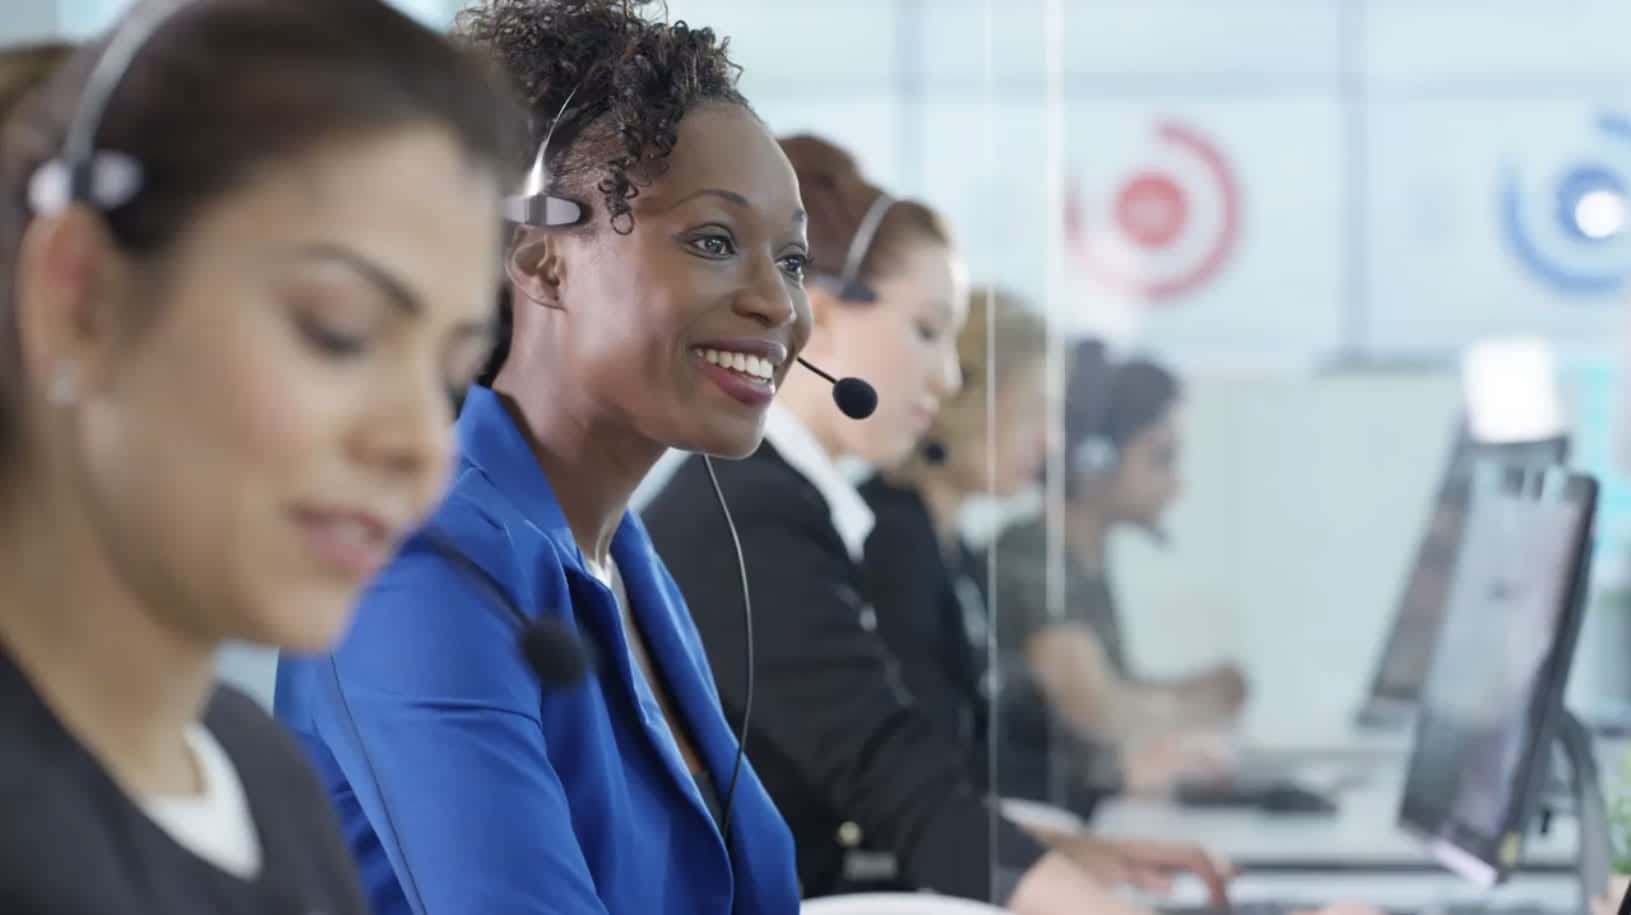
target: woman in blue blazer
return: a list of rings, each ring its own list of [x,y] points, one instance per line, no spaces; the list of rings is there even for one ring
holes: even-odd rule
[[[530,105],[539,165],[512,203],[506,346],[466,399],[457,427],[461,453],[448,501],[372,586],[345,641],[329,655],[284,658],[278,677],[276,712],[302,739],[336,804],[377,914],[648,915],[707,913],[790,915],[799,907],[791,836],[750,765],[743,764],[730,799],[738,746],[685,603],[626,503],[643,476],[668,447],[742,457],[759,446],[771,397],[809,336],[804,218],[795,175],[773,138],[735,89],[735,68],[712,31],[647,21],[619,0],[498,0],[461,16],[462,35],[508,71]],[[588,681],[570,686],[541,685],[517,649],[518,617],[551,619],[579,632],[601,661]]]

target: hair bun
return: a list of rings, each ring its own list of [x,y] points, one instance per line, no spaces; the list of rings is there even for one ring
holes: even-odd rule
[[[706,100],[746,105],[737,88],[738,68],[729,58],[728,43],[711,30],[645,17],[641,9],[652,4],[646,0],[490,0],[461,12],[455,20],[455,34],[489,58],[512,82],[529,110],[531,147],[529,163],[570,98],[572,110],[550,149],[552,179],[587,203],[598,191],[614,228],[625,231],[632,221],[630,201],[675,146],[678,123],[693,106]]]

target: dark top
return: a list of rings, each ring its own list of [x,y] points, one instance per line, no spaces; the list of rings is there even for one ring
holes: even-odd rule
[[[874,477],[860,488],[877,518],[865,550],[866,592],[878,611],[879,632],[901,664],[903,677],[922,707],[934,716],[949,736],[966,744],[982,788],[990,786],[1001,796],[1044,801],[1088,817],[1107,786],[1072,774],[1069,759],[1080,755],[1081,747],[1054,734],[1042,696],[1031,679],[1019,646],[998,637],[995,669],[988,663],[993,649],[984,563],[960,540],[948,550],[940,540],[929,510],[916,491]],[[992,704],[1000,705],[997,734],[991,733]],[[994,737],[996,775],[990,775]],[[998,616],[1009,611],[999,603]]]
[[[874,476],[859,488],[876,519],[867,541],[864,560],[865,594],[878,613],[878,632],[900,664],[903,679],[922,710],[935,720],[946,736],[968,745],[983,774],[992,684],[986,680],[988,669],[989,623],[977,561],[960,541],[948,549],[941,544],[926,506],[914,490],[893,486]]]
[[[1045,522],[1039,519],[1005,529],[995,544],[997,636],[1010,671],[1027,671],[1027,675],[1010,674],[1012,685],[1004,699],[1004,714],[1014,741],[1047,745],[1053,764],[1046,778],[1052,802],[1074,808],[1066,794],[1076,782],[1085,782],[1094,797],[1118,791],[1123,783],[1119,751],[1110,743],[1084,738],[1052,711],[1039,685],[1028,673],[1027,645],[1032,638],[1055,622],[1047,605],[1047,540]],[[1105,575],[1083,570],[1067,550],[1064,559],[1064,621],[1085,624],[1097,635],[1112,667],[1123,677],[1130,676],[1121,625],[1111,585]]]
[[[900,884],[988,902],[1004,893],[994,861],[1004,873],[1025,870],[1043,854],[1042,847],[1003,820],[998,823],[997,854],[993,855],[990,809],[969,766],[967,746],[947,736],[936,715],[914,702],[898,663],[879,634],[876,614],[863,598],[864,572],[847,551],[820,491],[767,444],[748,460],[714,464],[740,534],[754,607],[755,693],[747,746],[755,768],[794,832],[802,888],[807,897],[855,889],[844,875],[857,856],[869,849],[893,853]],[[731,721],[739,720],[745,698],[744,637],[740,581],[729,535],[701,460],[685,461],[643,514],[650,534],[688,600]]]
[[[1039,519],[1009,528],[998,538],[996,585],[999,637],[1002,642],[1022,652],[1027,641],[1051,623],[1046,600],[1047,540],[1044,521]],[[1087,624],[1098,637],[1112,665],[1124,676],[1129,675],[1123,631],[1112,588],[1105,575],[1082,570],[1067,551],[1064,564],[1065,621]]]
[[[237,769],[259,838],[263,863],[258,877],[247,881],[220,869],[179,844],[130,799],[85,748],[68,733],[7,656],[0,651],[0,721],[4,721],[5,739],[0,741],[0,811],[0,912],[128,915],[135,913],[234,915],[363,915],[367,911],[329,803],[292,740],[248,697],[228,687],[218,687],[203,722]]]

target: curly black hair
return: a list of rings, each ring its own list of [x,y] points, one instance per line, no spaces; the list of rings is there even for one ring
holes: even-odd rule
[[[487,57],[515,87],[528,110],[531,147],[523,166],[530,165],[545,137],[551,134],[548,164],[556,192],[572,195],[592,214],[587,198],[593,189],[603,195],[608,223],[619,234],[633,231],[632,199],[661,173],[676,142],[678,125],[686,113],[702,102],[732,103],[752,110],[736,88],[741,69],[728,57],[728,42],[709,29],[694,29],[682,21],[669,23],[640,15],[651,0],[485,0],[457,15],[454,35]],[[490,387],[508,357],[513,315],[508,288],[499,294],[496,345],[476,383]],[[657,3],[660,17],[666,21],[667,4]]]
[[[679,121],[698,103],[715,101],[748,106],[736,87],[741,68],[729,59],[728,41],[706,28],[693,28],[682,21],[666,23],[667,5],[646,0],[489,0],[458,14],[455,35],[486,53],[514,83],[529,111],[533,155],[553,127],[549,165],[559,188],[582,197],[593,187],[602,194],[612,228],[625,233],[632,229],[631,200],[661,172],[675,144]],[[657,5],[660,19],[643,16],[640,8]],[[562,112],[570,96],[571,108]]]

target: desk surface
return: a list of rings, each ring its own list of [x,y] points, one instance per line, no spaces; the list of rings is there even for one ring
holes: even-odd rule
[[[1437,908],[1473,903],[1495,908],[1533,906],[1553,911],[1574,912],[1580,909],[1580,888],[1574,875],[1550,874],[1519,875],[1497,888],[1485,890],[1447,874],[1400,874],[1374,875],[1309,873],[1293,875],[1242,875],[1230,888],[1230,900],[1237,905],[1258,902],[1285,902],[1304,903],[1311,907],[1343,902],[1357,902],[1394,910],[1430,911]],[[1139,901],[1152,908],[1201,906],[1206,903],[1205,891],[1198,880],[1181,880],[1167,899],[1140,895]]]
[[[1397,827],[1396,820],[1404,777],[1402,760],[1364,768],[1365,779],[1334,794],[1342,809],[1332,817],[1267,814],[1251,810],[1187,809],[1165,802],[1113,798],[1103,803],[1093,818],[1092,829],[1102,835],[1192,842],[1225,856],[1246,870],[1324,871],[1438,869],[1422,842]],[[1522,870],[1573,870],[1577,830],[1573,817],[1557,816],[1546,836],[1526,836]],[[1325,763],[1325,770],[1309,780],[1315,786],[1333,775]]]
[[[1302,727],[1291,733],[1258,730],[1242,735],[1243,748],[1248,755],[1256,754],[1310,756],[1393,758],[1407,756],[1413,744],[1414,732],[1412,727],[1376,728],[1362,728],[1347,722],[1336,722],[1326,727],[1313,729]]]

